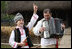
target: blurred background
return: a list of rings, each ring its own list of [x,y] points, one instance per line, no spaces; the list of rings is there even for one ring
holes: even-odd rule
[[[59,47],[61,47],[59,48],[63,47],[67,48],[66,47],[68,48],[69,47],[70,49],[71,45],[71,1],[1,1],[1,47],[4,48],[8,48],[6,47],[10,48],[9,47],[11,48],[8,44],[9,39],[11,32],[15,27],[15,25],[13,21],[13,19],[16,14],[16,13],[20,12],[23,16],[25,21],[25,25],[27,25],[31,18],[33,13],[33,3],[36,3],[38,6],[38,10],[37,14],[39,15],[39,19],[36,21],[38,21],[43,18],[43,10],[47,8],[50,8],[52,12],[52,17],[57,18],[58,18],[62,19],[66,26],[66,30],[65,28],[66,32],[61,43]],[[35,36],[32,31],[33,30],[29,31],[33,34],[31,34],[31,39],[34,39],[31,41],[35,44],[40,44],[40,37]],[[63,42],[64,44],[66,46],[63,46]],[[34,27],[36,25],[35,23]],[[69,43],[66,43],[67,42]]]

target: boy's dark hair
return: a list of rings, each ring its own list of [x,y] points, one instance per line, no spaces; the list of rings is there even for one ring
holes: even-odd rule
[[[47,12],[51,13],[51,10],[49,9],[44,9],[43,13],[47,13]]]

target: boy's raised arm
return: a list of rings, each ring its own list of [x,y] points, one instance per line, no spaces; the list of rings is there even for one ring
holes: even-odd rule
[[[38,9],[37,5],[33,4],[33,11],[34,9],[33,16],[32,15],[31,19],[27,26],[30,31],[36,22],[39,16],[36,14]]]

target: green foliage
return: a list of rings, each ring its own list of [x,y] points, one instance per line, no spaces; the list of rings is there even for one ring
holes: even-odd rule
[[[14,16],[14,15],[3,14],[3,17],[2,15],[1,20],[13,20]]]
[[[9,25],[13,26],[14,25],[13,18],[14,20],[14,15],[3,14],[1,17],[1,25],[5,26],[3,25],[7,26]]]
[[[4,13],[6,8],[6,1],[1,1],[1,13]]]

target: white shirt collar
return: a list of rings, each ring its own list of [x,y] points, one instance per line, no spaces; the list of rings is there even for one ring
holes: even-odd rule
[[[16,26],[16,28],[23,29],[22,27]]]

